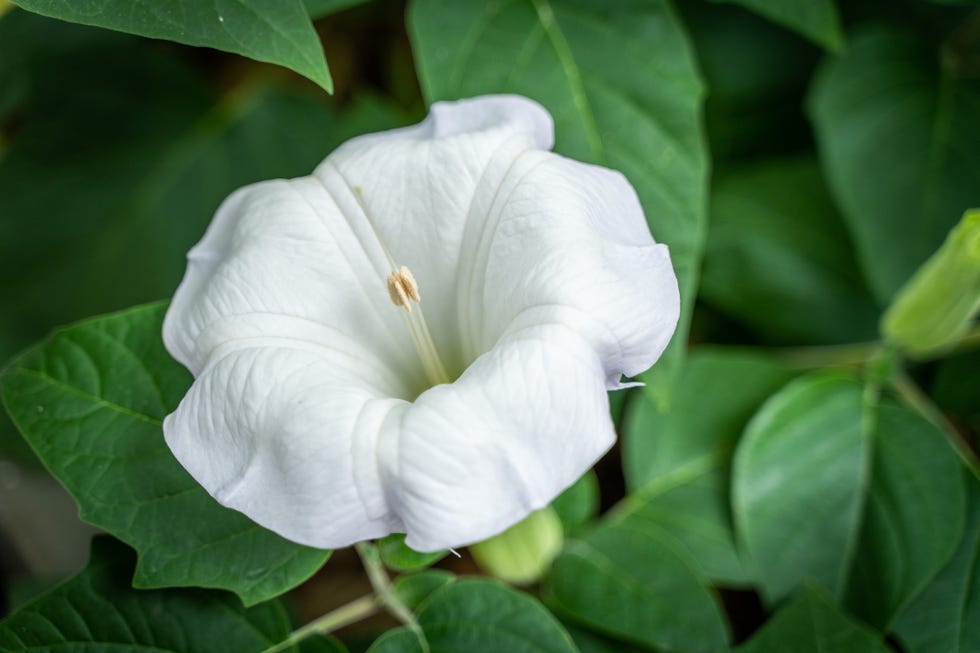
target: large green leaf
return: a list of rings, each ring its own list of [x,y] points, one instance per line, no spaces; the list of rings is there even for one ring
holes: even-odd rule
[[[210,2],[190,0],[13,0],[16,4],[30,11],[61,20],[106,28],[153,38],[165,39],[189,45],[210,47],[246,56],[256,60],[285,66],[317,83],[328,92],[332,92],[332,83],[322,48],[302,0],[217,0]]]
[[[478,579],[454,581],[433,592],[421,605],[417,614],[417,619],[432,652],[444,653],[578,653],[569,635],[557,621],[538,601],[527,595],[496,582]],[[382,637],[371,646],[368,653],[423,653],[422,649],[415,634],[405,628],[392,631]]]
[[[822,373],[800,378],[772,397],[754,417],[737,449],[734,461],[732,494],[736,531],[765,597],[772,601],[785,597],[809,579],[816,581],[836,595],[842,592],[859,525],[870,450],[870,435],[862,425],[866,408],[861,383],[848,377]]]
[[[878,401],[855,380],[822,372],[796,381],[765,404],[750,425],[735,455],[733,490],[736,528],[766,598],[778,601],[811,580],[846,602],[852,612],[883,630],[950,557],[961,535],[965,499],[959,462],[940,428],[889,398]]]
[[[612,517],[611,522],[652,527],[685,552],[701,574],[717,583],[730,586],[747,585],[752,580],[737,549],[729,506],[729,475],[727,470],[716,469],[686,478],[675,478],[676,484],[664,485],[653,484],[648,490],[627,497]]]
[[[681,286],[683,317],[667,360],[678,363],[694,297],[704,235],[707,164],[705,141],[700,119],[703,91],[687,36],[666,0],[631,0],[606,3],[589,0],[517,0],[506,2],[460,2],[453,0],[415,0],[408,19],[423,91],[430,102],[489,93],[520,93],[541,102],[555,117],[556,151],[571,157],[621,170],[637,190],[655,239],[668,243]],[[651,386],[665,399],[665,384]],[[671,374],[669,362],[657,374]]]
[[[231,594],[196,589],[141,591],[129,587],[135,558],[129,548],[106,536],[94,539],[89,565],[76,576],[15,612],[0,624],[0,652],[21,653],[28,651],[70,651],[74,653],[100,653],[110,651],[133,653],[212,653],[223,651],[242,653],[259,652],[287,637],[290,627],[285,611],[279,603],[273,601],[246,610]]]
[[[960,462],[940,428],[911,410],[886,400],[876,412],[872,479],[865,508],[860,540],[848,582],[846,601],[853,613],[883,630],[887,629],[893,618],[924,586],[949,559],[961,537],[965,502]]]
[[[713,1],[740,4],[790,29],[794,30],[827,49],[836,51],[843,46],[843,36],[834,0],[713,0]]]
[[[694,350],[684,365],[671,407],[663,414],[651,400],[641,396],[631,403],[625,424],[623,459],[628,486],[633,493],[615,510],[614,520],[629,523],[637,521],[656,527],[688,553],[705,576],[725,584],[745,584],[749,579],[736,549],[729,506],[728,465],[733,448],[747,421],[764,400],[792,377],[792,373],[768,357],[746,352],[706,348]]]
[[[823,165],[857,245],[864,271],[880,303],[884,305],[916,269],[936,249],[966,209],[980,205],[980,77],[968,75],[968,66],[958,67],[959,55],[952,49],[942,56],[920,35],[869,28],[853,38],[844,56],[827,62],[816,79],[809,98],[809,110],[815,125]]]
[[[737,649],[737,653],[784,653],[788,651],[795,653],[889,653],[891,649],[885,646],[878,634],[837,610],[822,592],[813,588],[809,588],[789,605],[784,607],[747,642]]]
[[[80,323],[59,332],[15,361],[0,375],[0,391],[6,409],[42,461],[79,502],[81,517],[131,544],[140,554],[133,585],[138,587],[197,586],[230,589],[248,605],[275,596],[305,580],[324,563],[330,552],[304,548],[262,528],[238,512],[220,506],[183,469],[164,443],[161,420],[178,405],[191,380],[189,374],[165,352],[160,336],[165,304],[155,304]]]
[[[560,613],[575,621],[607,635],[660,650],[694,653],[724,650],[728,639],[727,625],[720,606],[688,555],[660,528],[638,520],[627,523],[603,525],[584,538],[570,541],[554,563],[547,581],[546,595]]]
[[[902,612],[894,624],[894,629],[908,653],[967,653],[980,650],[980,557],[980,485],[974,477],[967,477],[968,488],[967,523],[959,546],[950,561],[930,582],[926,587]]]
[[[712,193],[710,226],[700,293],[703,300],[737,319],[771,342],[796,344],[824,344],[873,339],[877,333],[878,312],[862,279],[846,230],[832,202],[816,161],[808,157],[770,160],[716,179]]]
[[[793,377],[793,372],[771,358],[750,352],[707,347],[694,350],[684,364],[670,409],[664,412],[653,402],[640,395],[630,403],[624,422],[623,447],[623,465],[628,487],[633,493],[653,484],[670,484],[672,478],[693,476],[726,467],[737,440],[745,425],[762,402]]]

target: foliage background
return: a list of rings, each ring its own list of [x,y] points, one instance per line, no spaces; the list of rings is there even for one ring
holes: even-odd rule
[[[646,388],[612,396],[622,444],[554,505],[565,530],[564,548],[541,583],[520,591],[488,581],[411,570],[394,585],[435,650],[660,651],[980,651],[980,583],[975,582],[980,526],[976,457],[980,412],[980,362],[974,334],[956,348],[917,359],[878,342],[881,314],[968,208],[980,206],[980,15],[976,2],[780,0],[666,0],[338,1],[216,3],[213,16],[198,3],[168,0],[167,10],[184,11],[194,29],[180,31],[148,10],[119,11],[117,1],[24,0],[0,16],[0,355],[12,361],[0,379],[4,404],[19,428],[0,422],[4,604],[0,651],[74,641],[88,651],[111,643],[178,651],[261,651],[286,637],[292,628],[370,589],[351,552],[321,553],[286,542],[209,500],[160,445],[159,421],[182,395],[189,378],[159,345],[160,303],[79,324],[20,354],[56,326],[169,297],[183,272],[185,255],[228,192],[252,180],[303,175],[350,136],[417,121],[431,101],[495,92],[518,92],[540,100],[556,118],[558,152],[621,169],[637,188],[656,238],[670,244],[685,296],[686,319],[667,357],[647,377]],[[48,593],[28,567],[33,538],[68,538],[32,523],[60,512],[22,489],[51,474],[75,496],[84,519],[123,541],[96,539],[86,569]],[[304,644],[302,650],[416,651],[416,635],[400,629],[383,617]],[[424,566],[394,542],[384,560],[392,573]],[[457,575],[482,574],[465,551],[436,565]],[[153,40],[79,22],[166,39]]]

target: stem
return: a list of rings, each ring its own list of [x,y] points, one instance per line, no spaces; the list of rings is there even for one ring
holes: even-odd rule
[[[808,369],[827,367],[861,365],[867,363],[886,346],[883,342],[875,341],[840,345],[772,349],[772,353],[789,367]],[[952,353],[960,353],[980,347],[980,324],[971,329],[948,348],[913,358],[918,361],[923,361],[946,356]]]
[[[420,626],[412,613],[408,608],[396,595],[389,578],[380,559],[380,555],[376,546],[367,542],[360,542],[354,545],[377,596],[378,603],[385,608],[415,634],[424,653],[430,653],[428,643]]]
[[[778,349],[773,351],[780,360],[791,367],[808,369],[813,368],[860,365],[868,362],[882,347],[881,342],[865,342],[852,344]]]
[[[897,393],[910,407],[935,424],[944,432],[958,455],[975,476],[980,478],[980,461],[967,442],[952,423],[920,388],[916,385],[914,381],[900,370],[893,378],[891,384],[893,388]]]
[[[291,633],[288,638],[269,648],[265,649],[262,653],[278,653],[289,648],[308,637],[317,634],[326,634],[350,624],[376,614],[380,606],[380,598],[373,595],[366,595],[334,610],[320,617]]]

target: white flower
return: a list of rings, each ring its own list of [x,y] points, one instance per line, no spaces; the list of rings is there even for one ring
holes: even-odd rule
[[[493,536],[545,505],[589,468],[615,441],[605,392],[652,365],[666,346],[679,316],[678,289],[666,247],[653,242],[635,193],[622,174],[552,154],[553,124],[540,105],[517,96],[491,96],[434,105],[426,121],[411,127],[356,138],[339,147],[309,177],[262,182],[236,191],[223,203],[201,242],[188,254],[189,266],[163,324],[166,346],[197,378],[185,398],[163,424],[167,443],[184,467],[219,501],[293,541],[329,549],[396,532],[406,532],[408,545],[422,552],[463,545]]]

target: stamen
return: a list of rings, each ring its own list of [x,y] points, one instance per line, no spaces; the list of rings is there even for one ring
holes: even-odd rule
[[[402,316],[430,383],[437,385],[452,382],[439,356],[425,320],[420,304],[421,300],[417,282],[408,267],[397,265],[371,218],[360,187],[350,186],[354,196],[392,269],[386,280],[386,285],[389,296],[395,306],[406,309]],[[412,301],[416,304],[418,310],[413,310]]]
[[[387,279],[387,288],[392,302],[397,306],[402,307],[411,312],[412,308],[410,301],[420,302],[417,283],[409,269],[402,265],[401,268],[390,274]]]
[[[434,385],[450,382],[449,376],[439,356],[422,312],[417,282],[409,269],[402,266],[387,276],[387,290],[392,301],[396,306],[407,309],[403,316],[413,342],[430,382]],[[418,311],[413,312],[412,302],[418,304]]]

